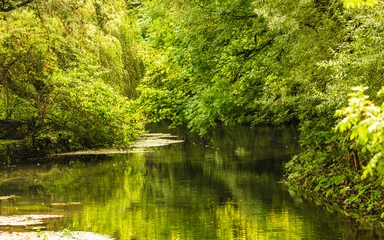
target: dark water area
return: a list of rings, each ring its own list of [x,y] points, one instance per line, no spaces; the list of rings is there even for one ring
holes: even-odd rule
[[[62,214],[64,218],[49,220],[44,226],[47,230],[58,231],[65,229],[72,231],[88,231],[107,235],[117,239],[325,239],[379,239],[383,234],[382,229],[361,228],[355,223],[290,194],[281,182],[284,172],[284,164],[299,151],[298,132],[294,126],[276,127],[261,127],[253,129],[246,126],[239,126],[234,128],[222,129],[215,132],[208,141],[178,129],[171,131],[185,142],[155,148],[149,151],[112,155],[68,156],[55,157],[38,164],[18,166],[5,166],[0,169],[0,196],[15,195],[16,198],[0,200],[0,216],[6,216],[26,214]],[[30,231],[25,226],[16,227],[0,226],[0,231]],[[158,125],[150,128],[151,132],[170,132],[165,126]]]

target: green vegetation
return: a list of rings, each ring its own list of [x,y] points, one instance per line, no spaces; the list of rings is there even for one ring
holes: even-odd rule
[[[375,231],[360,232],[349,226],[343,227],[339,218],[307,203],[296,203],[292,201],[284,186],[278,183],[282,174],[281,162],[297,150],[298,145],[291,145],[298,133],[294,127],[260,127],[251,132],[247,126],[237,126],[224,131],[214,131],[208,148],[203,145],[205,141],[197,137],[187,137],[196,144],[184,145],[182,151],[178,144],[165,148],[160,148],[155,151],[108,156],[62,156],[53,164],[40,166],[32,165],[4,170],[0,169],[0,191],[4,194],[15,192],[20,196],[10,201],[2,201],[2,212],[7,215],[32,214],[65,214],[65,218],[53,219],[45,225],[49,231],[63,231],[68,229],[72,235],[78,231],[87,231],[107,235],[120,240],[143,239],[263,239],[370,239],[375,236],[384,236],[381,230],[376,235]],[[30,206],[43,205],[49,209],[21,211],[20,207]],[[238,154],[237,149],[243,149],[248,155]]]
[[[19,142],[16,140],[0,140],[0,145],[5,145],[15,143]]]
[[[127,145],[141,133],[142,117],[134,108],[130,99],[136,97],[135,87],[143,73],[143,62],[137,57],[136,48],[140,34],[133,23],[135,18],[124,1],[69,1],[34,1],[25,7],[19,7],[1,14],[0,34],[0,118],[3,119],[2,129],[10,128],[11,123],[20,123],[11,137],[25,138],[28,145],[41,146],[52,144],[64,150],[70,150],[78,148],[117,145]],[[6,2],[10,6],[16,6],[23,1]]]
[[[244,123],[252,125],[265,124],[279,124],[295,121],[299,122],[302,151],[287,166],[287,181],[292,188],[316,198],[317,203],[338,203],[333,207],[351,216],[359,218],[366,215],[380,217],[384,211],[384,206],[381,183],[384,172],[381,167],[383,147],[382,142],[382,110],[366,101],[360,108],[354,99],[351,106],[335,114],[337,110],[347,106],[349,93],[354,86],[369,86],[367,92],[374,102],[382,102],[381,96],[375,96],[383,84],[383,59],[384,5],[379,1],[255,1],[248,0],[222,1],[142,1],[141,20],[146,50],[144,56],[147,68],[145,77],[139,88],[141,108],[148,118],[154,121],[170,118],[174,125],[185,124],[193,131],[208,136],[218,123],[229,125]]]
[[[290,0],[283,1],[225,0],[220,1],[200,0],[191,1],[185,0],[98,1],[50,1],[17,0],[0,2],[0,120],[0,129],[11,124],[17,138],[24,138],[27,145],[64,151],[88,147],[111,146],[126,146],[141,134],[144,121],[171,120],[173,125],[187,125],[190,130],[204,136],[209,136],[218,124],[230,125],[241,124],[281,124],[298,121],[302,150],[287,166],[287,180],[292,188],[317,196],[323,202],[338,202],[338,208],[352,216],[383,216],[384,208],[381,184],[384,180],[383,155],[383,112],[383,95],[375,95],[383,87],[384,65],[384,5],[382,1],[370,0]],[[352,94],[348,104],[348,95],[354,86],[369,86],[365,93],[373,100],[368,100],[361,90]]]
[[[343,120],[336,127],[342,132],[347,130],[351,130],[350,137],[351,142],[356,140],[358,145],[360,146],[363,153],[368,152],[371,157],[364,170],[363,179],[369,174],[373,175],[373,169],[376,168],[380,174],[384,173],[382,158],[384,153],[384,137],[382,134],[384,131],[384,103],[380,106],[376,106],[372,101],[368,100],[369,96],[364,95],[364,88],[360,87],[354,89],[357,93],[352,93],[349,102],[349,106],[336,112],[337,115],[345,116]],[[381,96],[384,92],[384,87],[378,92]]]

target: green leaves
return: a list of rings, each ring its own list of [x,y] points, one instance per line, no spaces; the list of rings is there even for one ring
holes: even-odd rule
[[[47,120],[52,122],[55,130],[62,129],[59,131],[69,132],[73,137],[87,146],[94,146],[115,145],[127,146],[131,141],[139,136],[142,127],[140,123],[142,121],[141,116],[132,106],[129,100],[120,96],[108,85],[104,83],[101,79],[90,81],[86,79],[80,79],[74,80],[69,78],[68,82],[55,90],[53,94],[57,96],[51,114]],[[60,75],[60,80],[64,77]]]
[[[58,1],[47,1],[1,15],[0,26],[0,108],[5,110],[0,117],[28,122],[28,135],[32,140],[45,138],[54,141],[61,139],[67,142],[70,140],[75,147],[89,147],[109,145],[127,145],[141,133],[142,129],[143,116],[132,108],[132,102],[125,97],[133,97],[137,95],[135,89],[143,73],[143,65],[136,48],[140,39],[139,29],[134,24],[135,16],[128,12],[126,1],[114,0],[107,3],[95,1],[76,1],[60,0]]]
[[[206,134],[220,121],[227,124],[253,122],[260,118],[260,122],[267,122],[276,117],[275,123],[279,123],[289,120],[292,116],[284,107],[291,108],[293,104],[288,92],[279,103],[285,103],[279,109],[274,99],[270,97],[267,91],[263,94],[263,83],[270,74],[270,70],[276,66],[275,71],[279,69],[276,65],[274,51],[268,55],[268,50],[273,47],[276,35],[280,34],[275,31],[268,31],[268,20],[255,13],[255,6],[252,1],[245,0],[225,1],[204,3],[183,1],[176,3],[168,0],[158,4],[151,1],[145,1],[144,13],[147,18],[143,23],[146,30],[148,49],[146,85],[150,88],[160,90],[175,95],[181,92],[185,95],[178,111],[183,121],[187,123],[193,131]],[[279,86],[276,86],[276,98],[280,98]],[[259,108],[260,104],[264,104],[263,109]],[[280,85],[277,80],[275,85]]]
[[[367,6],[372,7],[378,3],[378,1],[376,0],[342,0],[343,3],[346,8],[359,8],[365,6]]]
[[[350,140],[356,140],[362,149],[363,152],[368,152],[372,154],[372,156],[363,173],[363,178],[365,178],[368,174],[373,175],[373,169],[375,169],[378,163],[382,165],[384,149],[384,137],[382,133],[384,132],[384,106],[376,106],[372,101],[368,100],[368,96],[364,95],[364,91],[368,89],[367,87],[355,87],[350,95],[348,107],[341,109],[336,112],[336,115],[344,117],[336,126],[336,130],[341,132],[350,131]],[[384,175],[381,168],[377,168],[382,175]],[[380,93],[383,91],[384,87],[378,92]]]

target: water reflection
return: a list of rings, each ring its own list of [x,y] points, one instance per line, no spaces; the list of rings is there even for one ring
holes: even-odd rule
[[[373,238],[372,232],[354,232],[353,228],[343,223],[341,218],[312,205],[291,197],[280,181],[283,173],[282,164],[298,151],[297,133],[294,127],[266,128],[250,129],[246,126],[217,132],[208,140],[203,140],[195,136],[188,136],[180,130],[175,133],[186,139],[185,143],[158,148],[154,151],[111,156],[97,156],[79,157],[69,156],[53,159],[47,164],[3,169],[1,172],[0,195],[19,195],[19,198],[0,201],[0,215],[8,215],[32,213],[62,213],[65,217],[58,221],[48,222],[48,230],[60,230],[65,228],[75,231],[90,231],[109,235],[118,239],[360,239]],[[80,202],[75,205],[61,205],[56,203]]]

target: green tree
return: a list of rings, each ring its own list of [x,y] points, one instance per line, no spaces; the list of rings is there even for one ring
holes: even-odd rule
[[[332,58],[332,51],[324,51],[325,48],[336,48],[343,38],[334,34],[335,31],[344,32],[343,28],[338,26],[338,14],[342,10],[341,5],[308,1],[294,1],[262,3],[246,0],[213,2],[166,1],[159,3],[148,1],[144,2],[144,12],[143,27],[145,31],[146,41],[149,46],[147,62],[148,69],[145,84],[143,97],[148,96],[152,90],[161,91],[173,97],[178,95],[180,104],[175,104],[172,112],[180,112],[177,122],[186,122],[192,130],[204,135],[216,126],[217,121],[227,124],[244,123],[258,124],[263,123],[279,124],[294,119],[315,117],[311,105],[317,105],[329,97],[323,93],[327,83],[327,72],[318,67],[318,63]],[[327,21],[330,14],[336,21]]]
[[[1,15],[0,36],[0,70],[1,118],[26,123],[25,135],[33,141],[43,139],[49,142],[64,142],[72,148],[112,145],[126,145],[140,134],[143,118],[134,110],[130,100],[136,96],[135,88],[143,73],[143,65],[137,53],[140,37],[140,33],[134,23],[135,17],[129,9],[125,1],[118,0],[106,3],[95,1],[75,1],[62,0],[47,2],[34,2],[25,7],[15,9]]]

